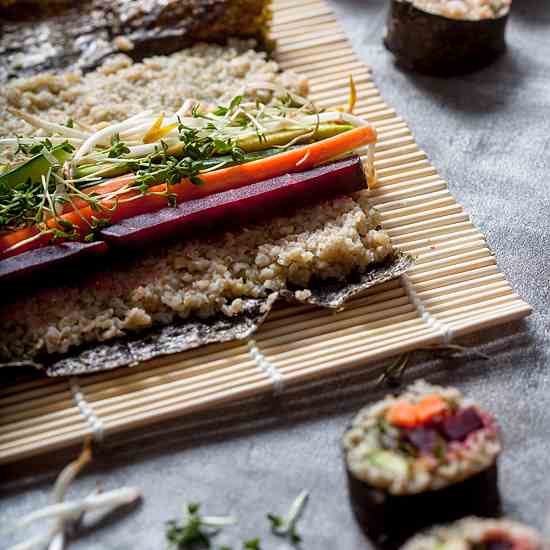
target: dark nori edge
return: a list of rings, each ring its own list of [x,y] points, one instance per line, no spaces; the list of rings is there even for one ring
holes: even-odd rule
[[[471,72],[490,64],[506,50],[505,35],[508,13],[501,17],[474,21],[453,19],[427,12],[414,6],[408,0],[391,0],[384,43],[387,48],[395,55],[397,63],[407,69],[437,76],[450,76]]]
[[[386,491],[371,486],[355,477],[348,467],[344,457],[346,469],[349,493],[354,514],[364,532],[374,545],[385,550],[393,550],[401,547],[406,540],[419,531],[437,523],[448,523],[468,515],[484,517],[497,517],[501,511],[501,501],[498,485],[498,470],[496,461],[488,468],[464,480],[435,491],[428,491],[411,495],[393,495]]]
[[[141,362],[159,357],[178,353],[212,343],[218,343],[244,339],[254,333],[268,315],[276,296],[263,299],[251,299],[246,301],[244,313],[234,317],[227,317],[221,314],[207,319],[192,318],[165,326],[159,326],[123,337],[73,350],[67,356],[46,357],[45,369],[48,376],[69,376],[109,370],[124,366],[134,366]]]
[[[383,262],[375,265],[363,273],[356,272],[352,274],[344,281],[330,281],[314,280],[306,289],[311,291],[311,296],[304,302],[326,308],[342,308],[347,300],[371,287],[396,278],[403,274],[415,263],[412,256],[400,253],[396,253],[388,258]],[[302,303],[295,298],[294,292],[303,289],[298,287],[292,287],[280,291],[280,295],[288,301]]]
[[[227,317],[221,314],[207,319],[192,318],[166,326],[158,326],[108,341],[85,346],[74,350],[65,355],[46,356],[36,361],[40,365],[41,360],[48,376],[58,376],[80,374],[112,369],[123,366],[129,366],[161,356],[178,353],[208,344],[226,342],[245,339],[253,335],[264,322],[277,299],[281,297],[281,293],[274,293],[267,298],[246,300],[244,314],[233,317]],[[374,265],[357,280],[357,275],[351,276],[351,282],[317,282],[314,288],[321,298],[315,305],[331,308],[337,307],[347,299],[374,285],[396,277],[407,270],[413,264],[410,256],[397,254],[382,264]],[[337,297],[338,303],[322,301],[324,284],[328,289],[328,295],[333,300]]]

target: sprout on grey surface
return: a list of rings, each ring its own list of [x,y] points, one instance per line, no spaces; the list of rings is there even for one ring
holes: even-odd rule
[[[110,510],[117,507],[134,503],[141,499],[142,494],[139,489],[132,487],[125,487],[105,492],[94,492],[86,497],[69,501],[64,501],[65,495],[70,485],[79,473],[92,460],[91,443],[88,438],[79,457],[64,468],[57,478],[52,491],[52,497],[53,503],[30,513],[17,520],[12,524],[3,528],[1,532],[12,532],[19,531],[38,520],[55,520],[54,524],[45,531],[11,547],[7,550],[30,550],[47,546],[49,550],[63,550],[65,546],[65,534],[70,525],[81,520],[86,512],[98,510]]]

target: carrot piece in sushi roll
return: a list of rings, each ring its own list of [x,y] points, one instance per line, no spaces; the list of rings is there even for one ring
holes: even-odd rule
[[[474,517],[468,517],[448,525],[435,527],[425,532],[416,535],[403,546],[401,550],[445,550],[449,549],[464,550],[542,550],[543,546],[539,535],[535,530],[520,523],[507,519],[485,519]]]
[[[500,501],[497,484],[497,460],[501,447],[497,426],[489,414],[454,388],[443,388],[420,381],[411,386],[399,397],[390,396],[360,411],[344,435],[343,442],[349,489],[353,508],[357,518],[373,542],[389,548],[396,548],[417,531],[435,522],[447,522],[469,514],[491,516],[499,513]]]

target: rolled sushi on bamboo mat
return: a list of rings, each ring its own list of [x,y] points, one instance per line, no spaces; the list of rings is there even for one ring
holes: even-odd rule
[[[441,76],[448,76],[466,73],[479,69],[491,63],[506,50],[505,33],[511,0],[498,0],[490,6],[483,2],[469,2],[442,0],[391,0],[384,43],[394,55],[397,63],[407,69],[424,73]]]
[[[66,69],[87,71],[98,66],[106,59],[118,54],[124,54],[137,61],[152,55],[169,54],[201,41],[224,44],[230,39],[255,39],[262,47],[271,48],[267,33],[272,14],[269,0],[179,0],[175,2],[151,2],[143,0],[89,0],[78,2],[67,0],[0,0],[0,55],[0,78],[0,82],[16,77]]]
[[[485,519],[474,517],[469,517],[448,525],[435,527],[412,538],[403,546],[402,550],[444,550],[453,548],[463,550],[538,550],[543,548],[540,535],[533,529],[518,522],[507,519]]]
[[[438,522],[448,522],[470,514],[488,517],[498,514],[501,506],[497,483],[497,459],[502,449],[496,424],[491,416],[472,400],[463,396],[457,389],[434,386],[419,380],[398,397],[390,396],[361,410],[354,419],[343,440],[349,490],[353,509],[357,519],[373,542],[385,548],[396,548],[417,531]]]

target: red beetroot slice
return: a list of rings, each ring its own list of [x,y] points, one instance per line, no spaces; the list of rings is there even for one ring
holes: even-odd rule
[[[330,164],[317,167],[307,171],[288,174],[236,189],[181,203],[176,207],[167,207],[158,211],[133,217],[103,229],[99,235],[109,243],[122,246],[137,245],[175,235],[199,236],[205,231],[218,230],[224,226],[258,221],[274,215],[283,214],[302,206],[358,191],[367,187],[366,177],[361,159],[357,155]]]
[[[407,440],[418,450],[423,453],[432,453],[437,446],[439,434],[435,429],[427,427],[419,427],[408,431],[406,435]]]
[[[485,550],[511,550],[514,546],[513,542],[507,539],[502,538],[500,539],[491,539],[483,541],[484,543]]]
[[[441,424],[441,434],[449,441],[464,441],[468,435],[473,432],[483,428],[484,424],[482,419],[474,407],[469,407],[451,416],[444,419]]]
[[[68,242],[27,251],[18,255],[6,258],[0,261],[0,283],[11,282],[20,278],[37,275],[44,271],[54,267],[65,266],[69,263],[75,262],[85,257],[107,253],[108,248],[107,243],[100,241],[88,243]]]

